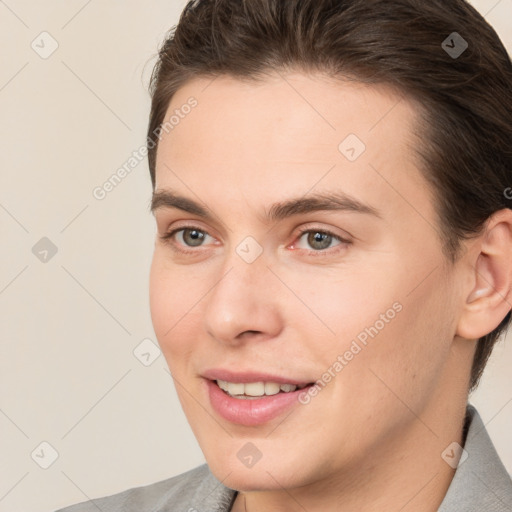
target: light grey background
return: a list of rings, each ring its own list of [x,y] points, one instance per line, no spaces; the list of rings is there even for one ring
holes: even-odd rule
[[[162,355],[147,367],[132,352],[145,339],[155,340],[149,313],[148,278],[155,228],[148,210],[151,188],[146,160],[140,163],[101,201],[92,196],[94,188],[100,186],[144,144],[149,111],[149,97],[146,88],[157,48],[169,28],[175,23],[186,2],[175,0],[132,1],[94,0],[44,1],[0,0],[0,43],[2,55],[0,71],[1,159],[0,209],[1,242],[0,293],[0,512],[48,512],[69,504],[161,480],[205,462],[181,410]],[[512,472],[512,445],[510,439],[512,388],[510,376],[512,345],[509,339],[497,346],[479,390],[471,400],[478,407],[507,468]],[[473,3],[483,13],[512,51],[512,0],[480,0]],[[32,251],[33,246],[45,236],[58,248],[56,254],[43,263]],[[41,32],[47,31],[59,46],[49,58],[42,58],[54,42]],[[41,442],[49,443],[59,456],[46,470],[39,466],[51,463],[52,450]]]

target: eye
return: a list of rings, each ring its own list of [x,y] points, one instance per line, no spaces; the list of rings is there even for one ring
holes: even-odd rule
[[[298,236],[297,241],[291,247],[306,250],[311,254],[323,254],[338,251],[351,242],[327,230],[321,229],[314,229],[308,228],[301,231]],[[169,244],[174,251],[189,254],[198,253],[194,249],[202,246],[207,238],[215,239],[205,231],[195,226],[185,226],[173,230],[159,237],[163,241]],[[306,243],[309,247],[302,247],[301,243]],[[333,241],[338,243],[333,245]]]
[[[160,239],[170,244],[173,249],[183,252],[194,252],[185,250],[186,247],[200,247],[207,237],[213,238],[204,231],[194,226],[184,226],[186,227],[181,227],[174,230],[161,236]],[[175,241],[177,238],[178,242]]]
[[[309,228],[301,231],[298,238],[299,242],[304,238],[307,245],[314,250],[309,252],[326,252],[326,249],[329,249],[350,243],[350,242],[335,234],[323,229],[313,229]],[[298,248],[307,250],[309,247],[301,247],[297,244],[293,244]],[[340,242],[332,246],[335,241]]]

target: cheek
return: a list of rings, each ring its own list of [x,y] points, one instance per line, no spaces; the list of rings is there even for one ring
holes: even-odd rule
[[[197,325],[199,308],[195,307],[204,293],[199,287],[201,283],[176,266],[169,265],[161,254],[156,250],[153,259],[150,272],[149,292],[151,318],[157,339],[170,367],[170,363],[180,359],[173,357],[178,355],[182,357],[185,352],[191,350],[191,336],[184,336],[185,330],[193,325]]]
[[[425,275],[432,269],[405,269],[404,265],[384,265],[387,271],[367,268],[363,276],[351,271],[343,281],[317,282],[317,288],[311,286],[303,289],[305,301],[314,305],[313,309],[331,331],[325,329],[320,350],[314,350],[317,367],[336,375],[334,388],[339,396],[339,403],[345,403],[346,393],[357,393],[377,407],[384,397],[397,401],[391,390],[410,403],[419,403],[426,398],[439,381],[445,363],[448,358],[455,327],[453,320],[456,316],[447,276],[437,273],[419,287],[412,276]],[[319,344],[311,337],[311,349]]]
[[[402,313],[403,308],[400,302],[400,284],[398,279],[388,283],[383,283],[383,278],[378,268],[366,269],[364,273],[355,267],[351,267],[318,276],[318,269],[312,269],[310,276],[307,271],[285,275],[286,282],[290,283],[290,287],[297,291],[302,304],[297,303],[295,311],[295,325],[306,333],[306,340],[318,355],[320,348],[330,359],[350,349],[352,341],[357,340],[362,348],[374,338],[382,336]],[[315,336],[311,336],[313,327],[321,332],[321,341]],[[324,364],[330,362],[325,358]]]
[[[424,286],[413,293],[404,292],[400,297],[401,310],[387,323],[373,323],[374,327],[384,327],[367,338],[367,343],[350,372],[352,382],[357,381],[357,388],[374,403],[375,410],[383,409],[383,414],[386,409],[403,409],[403,402],[416,411],[421,411],[439,384],[442,377],[445,364],[448,359],[453,333],[453,307],[443,295],[443,282],[433,280],[428,286]]]

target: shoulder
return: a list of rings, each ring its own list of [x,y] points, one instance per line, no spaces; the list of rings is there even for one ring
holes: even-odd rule
[[[191,470],[171,478],[148,485],[129,489],[116,494],[87,501],[61,509],[56,512],[104,512],[139,512],[143,510],[160,510],[164,507],[167,512],[200,512],[214,509],[220,512],[228,512],[236,492],[226,487],[214,477],[206,464]]]
[[[501,460],[490,438],[480,415],[472,405],[468,405],[466,415],[468,427],[464,450],[447,493],[438,512],[457,512],[461,510],[468,512],[479,512],[483,510],[487,512],[508,512],[512,510],[512,480]]]

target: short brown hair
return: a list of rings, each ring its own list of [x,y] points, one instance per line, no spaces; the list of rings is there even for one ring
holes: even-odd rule
[[[460,256],[461,241],[481,233],[487,219],[498,210],[512,207],[511,196],[505,192],[512,184],[512,62],[496,32],[472,6],[463,0],[195,0],[187,4],[176,27],[172,28],[160,48],[150,83],[152,101],[148,133],[148,157],[153,189],[155,185],[155,167],[158,145],[157,134],[174,93],[190,79],[228,75],[242,79],[262,80],[269,71],[290,69],[322,72],[334,76],[351,76],[363,82],[385,84],[396,88],[420,106],[421,129],[423,141],[416,150],[420,158],[422,173],[435,192],[435,204],[443,248],[452,264]],[[468,390],[476,387],[495,343],[508,327],[511,316],[510,310],[496,329],[478,340]],[[449,52],[457,44],[466,51],[459,55]]]

